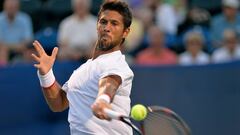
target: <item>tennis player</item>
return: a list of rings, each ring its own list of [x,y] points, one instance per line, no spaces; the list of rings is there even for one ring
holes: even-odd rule
[[[68,120],[70,124],[70,129],[71,135],[131,135],[133,130],[120,121],[114,120],[110,120],[103,111],[104,108],[109,108],[129,116],[130,108],[130,95],[133,77],[133,73],[126,62],[125,57],[120,50],[123,43],[130,30],[131,20],[132,22],[132,16],[127,4],[119,1],[107,2],[102,5],[98,15],[97,29],[98,37],[95,48],[94,49],[92,58],[75,70],[67,82],[61,87],[55,79],[52,69],[59,48],[54,48],[51,56],[47,55],[41,45],[38,41],[34,41],[33,46],[35,47],[37,54],[32,54],[33,59],[37,62],[34,66],[38,69],[38,75],[40,82],[40,84],[43,88],[43,94],[50,108],[55,112],[59,112],[69,108]]]

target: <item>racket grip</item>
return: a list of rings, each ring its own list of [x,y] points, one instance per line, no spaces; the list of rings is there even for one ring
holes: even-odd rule
[[[115,111],[105,108],[104,111],[107,115],[109,117],[112,119],[114,119],[119,120],[121,117],[123,115]]]

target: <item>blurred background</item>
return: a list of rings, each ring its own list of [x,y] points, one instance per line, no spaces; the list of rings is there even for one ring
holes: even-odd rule
[[[239,0],[124,0],[130,5],[133,15],[133,20],[130,33],[123,46],[122,50],[135,75],[131,96],[133,105],[139,103],[146,105],[158,105],[168,107],[183,117],[190,127],[194,135],[240,135],[240,109],[239,105],[240,99],[240,47],[239,43],[240,27]],[[104,0],[0,0],[0,104],[1,108],[0,115],[0,135],[65,135],[70,134],[67,119],[67,111],[60,113],[54,113],[50,111],[43,97],[31,56],[31,53],[35,53],[32,43],[35,39],[40,41],[49,55],[54,47],[59,47],[59,53],[53,70],[61,85],[68,80],[73,71],[91,56],[90,50],[94,45],[97,38],[96,28],[97,14],[101,5]]]

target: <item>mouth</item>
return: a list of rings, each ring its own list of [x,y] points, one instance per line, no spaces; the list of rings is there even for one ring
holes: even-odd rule
[[[105,41],[112,39],[111,38],[109,35],[105,34],[104,33],[101,37],[102,40]]]

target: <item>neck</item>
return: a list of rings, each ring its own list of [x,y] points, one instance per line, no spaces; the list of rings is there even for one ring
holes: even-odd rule
[[[76,13],[74,14],[78,19],[83,20],[89,15],[86,13]]]
[[[225,17],[227,18],[228,22],[233,23],[231,22],[235,22],[236,18],[235,16],[227,16],[229,17]]]
[[[8,15],[7,16],[7,17],[10,23],[14,21],[15,17],[16,16]]]
[[[92,59],[96,59],[97,57],[101,55],[110,53],[116,51],[121,50],[120,45],[118,45],[113,48],[109,50],[105,51],[98,49],[98,41],[95,46],[94,50],[92,54]]]

